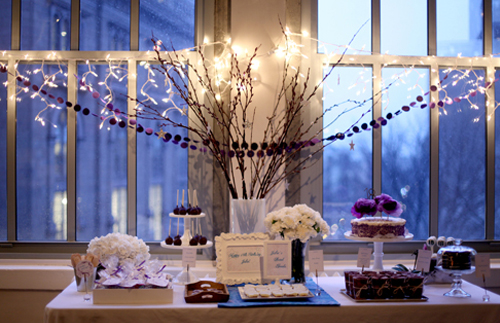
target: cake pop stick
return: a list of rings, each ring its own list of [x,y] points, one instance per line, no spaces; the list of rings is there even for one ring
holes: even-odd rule
[[[177,190],[177,198],[176,207],[174,209],[173,213],[177,215],[179,214],[179,190]]]
[[[176,218],[178,219],[177,223],[178,221],[177,226],[177,235],[175,236],[179,236],[179,227],[180,223],[179,225],[180,218]]]
[[[187,205],[188,205],[186,214],[190,215],[192,214],[196,214],[193,211],[193,202],[190,189],[188,189],[188,198]]]
[[[186,208],[184,206],[184,202],[185,192],[183,189],[182,194],[182,201],[181,206],[179,212],[180,215],[186,215]]]
[[[169,221],[169,233],[168,235],[170,238],[171,234],[171,224],[172,218],[170,218]]]

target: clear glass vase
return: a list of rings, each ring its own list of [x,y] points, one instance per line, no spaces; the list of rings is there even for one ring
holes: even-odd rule
[[[265,232],[267,231],[264,224],[264,219],[266,215],[266,204],[265,199],[232,199],[231,202],[230,229],[230,233],[235,233],[248,234],[258,232]]]

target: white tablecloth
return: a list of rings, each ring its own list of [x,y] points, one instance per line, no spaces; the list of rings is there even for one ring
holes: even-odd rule
[[[217,304],[186,304],[183,297],[184,286],[174,286],[174,303],[165,305],[95,305],[90,302],[83,302],[84,293],[76,292],[76,286],[73,282],[60,294],[47,305],[45,311],[45,323],[82,322],[101,322],[106,323],[121,322],[140,323],[171,322],[194,323],[227,322],[250,323],[263,322],[267,323],[286,322],[294,323],[299,322],[315,323],[326,322],[351,322],[355,323],[370,322],[400,322],[404,323],[451,322],[500,322],[500,296],[489,292],[491,302],[483,303],[482,298],[484,290],[465,281],[462,287],[473,297],[460,299],[442,296],[450,289],[450,285],[428,285],[424,287],[424,295],[430,299],[426,302],[356,303],[340,293],[340,289],[344,288],[344,281],[342,277],[325,277],[319,279],[319,285],[335,299],[340,302],[341,306],[323,306],[228,308],[217,308]]]

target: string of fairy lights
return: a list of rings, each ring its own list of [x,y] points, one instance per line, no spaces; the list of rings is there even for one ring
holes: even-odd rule
[[[53,90],[60,86],[67,87],[66,80],[69,76],[62,61],[58,60],[55,53],[50,53],[40,66],[32,70],[27,69],[22,74],[18,69],[18,61],[15,65],[15,79],[18,84],[10,84],[7,80],[3,86],[16,86],[15,99],[20,103],[23,94],[30,93],[29,98],[41,100],[41,108],[34,120],[45,126],[49,121],[42,116],[51,109],[73,109],[84,116],[92,116],[100,120],[100,128],[115,126],[135,129],[138,133],[156,137],[161,140],[177,145],[182,148],[206,152],[209,142],[163,130],[145,127],[135,118],[127,113],[127,109],[114,106],[116,95],[109,83],[110,77],[122,83],[129,75],[126,67],[122,63],[126,58],[118,60],[107,57],[107,73],[97,85],[105,87],[103,92],[86,79],[91,75],[99,80],[99,76],[92,67],[90,61],[85,61],[89,69],[80,75],[74,75],[78,78],[79,90],[88,92],[96,101],[101,111],[93,111],[75,102],[70,102],[54,94]],[[439,108],[446,114],[446,107],[466,100],[472,109],[480,109],[474,98],[479,94],[487,94],[488,88],[499,79],[486,79],[471,68],[450,67],[442,71],[444,75],[438,84],[433,85],[426,91],[418,81],[426,76],[421,72],[416,83],[408,85],[408,91],[419,87],[422,93],[413,98],[393,112],[367,122],[360,122],[361,118],[371,111],[371,106],[365,109],[360,118],[346,129],[324,138],[315,138],[307,142],[287,143],[276,144],[267,142],[231,143],[220,152],[230,157],[243,156],[261,158],[290,151],[300,146],[311,146],[324,142],[332,142],[383,126],[403,113],[414,109]],[[155,89],[159,87],[154,69],[148,61],[142,61],[138,64],[147,71],[147,79],[140,87],[140,93],[145,99],[141,100],[142,104],[152,104],[156,106],[164,106],[162,114],[166,116],[170,111],[177,111],[188,117],[188,108],[177,103],[175,89],[169,80],[165,77],[163,97],[157,97],[146,90],[150,85]],[[248,51],[232,45],[230,38],[224,45],[223,52],[212,60],[206,60],[213,75],[218,97],[230,88],[231,79],[225,79],[226,71],[230,66],[231,55],[237,54],[244,56]],[[303,46],[291,39],[308,36],[292,33],[285,28],[286,45],[280,44],[262,56],[275,55],[288,61],[294,58],[309,59],[302,51]],[[392,74],[390,83],[382,88],[383,94],[398,81],[404,83],[403,77],[419,70],[413,66],[403,66],[405,72]],[[326,52],[327,47],[318,40],[314,40],[322,47],[325,54],[324,67],[328,67],[342,55],[338,52]],[[354,104],[355,108],[362,107],[369,102],[373,102],[373,96],[370,100],[357,101],[353,99],[327,107],[324,111],[329,112],[345,103]],[[357,80],[347,88],[362,87],[355,95],[360,96],[372,80],[366,80],[361,73]],[[466,92],[454,97],[448,95],[447,88],[463,85],[465,81],[469,86]],[[192,49],[185,49],[177,52],[180,65],[189,58]],[[43,84],[32,84],[31,75],[42,73]],[[46,60],[50,66],[57,66],[56,72],[47,75],[44,69]],[[364,66],[351,58],[348,62],[341,61],[342,66]],[[436,103],[429,98],[430,92],[439,92],[442,98]],[[258,70],[260,63],[258,57],[252,61],[252,69]],[[7,64],[0,63],[0,73],[9,73]],[[324,95],[335,92],[324,82]],[[401,66],[396,59],[389,63],[385,63],[383,67],[392,66]],[[206,41],[201,45],[203,50],[217,44]],[[350,45],[337,46],[339,51],[351,49]],[[156,42],[154,49],[160,51],[161,41]],[[386,99],[383,111],[389,107],[390,102]],[[140,112],[142,108],[138,103],[135,111]],[[177,68],[178,73],[183,76],[182,68]],[[297,70],[298,66],[291,65],[292,70]],[[27,60],[27,55],[19,60]],[[300,77],[305,78],[303,74],[299,73]]]

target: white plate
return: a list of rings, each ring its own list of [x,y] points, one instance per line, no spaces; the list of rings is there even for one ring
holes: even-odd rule
[[[200,215],[177,215],[173,213],[169,213],[169,217],[176,218],[202,218],[206,216],[205,213],[201,213]]]
[[[347,239],[359,241],[383,242],[396,242],[401,241],[412,240],[414,236],[413,234],[409,233],[407,233],[403,238],[402,236],[391,238],[379,238],[373,237],[375,238],[363,237],[358,237],[357,235],[353,235],[351,231],[348,231],[344,233],[344,235]]]
[[[309,289],[308,291],[308,295],[306,296],[290,296],[274,297],[276,296],[263,297],[259,296],[255,297],[248,297],[244,292],[244,287],[238,287],[238,290],[241,297],[243,301],[270,301],[291,300],[297,300],[306,299],[314,297],[314,295]]]
[[[181,249],[185,248],[202,249],[212,247],[213,243],[212,241],[206,241],[208,242],[204,245],[198,245],[194,246],[188,245],[182,245],[178,246],[174,245],[168,245],[164,242],[166,241],[161,241],[160,246],[167,249]]]

